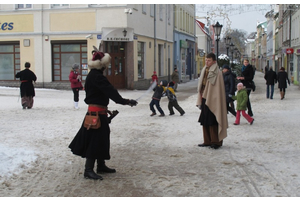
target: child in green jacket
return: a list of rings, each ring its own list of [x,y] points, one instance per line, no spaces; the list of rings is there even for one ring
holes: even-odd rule
[[[240,123],[240,114],[242,111],[242,114],[250,124],[251,126],[255,120],[244,111],[247,109],[247,105],[248,97],[246,87],[245,89],[242,83],[238,83],[237,86],[237,95],[231,97],[232,99],[237,100],[237,104],[236,111],[237,109],[236,116],[236,120],[234,124],[235,125],[239,125]]]

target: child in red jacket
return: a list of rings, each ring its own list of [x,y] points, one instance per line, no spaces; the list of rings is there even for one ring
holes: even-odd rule
[[[79,99],[79,90],[82,90],[83,88],[81,81],[81,75],[79,73],[79,66],[76,62],[72,67],[72,69],[69,76],[69,79],[71,83],[71,87],[73,91],[74,97],[74,107],[75,109],[79,109],[78,105]]]

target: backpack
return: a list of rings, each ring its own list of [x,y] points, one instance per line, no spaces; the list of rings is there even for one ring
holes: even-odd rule
[[[171,91],[167,89],[166,91],[166,95],[168,98],[170,102],[172,102],[176,101],[176,97]]]

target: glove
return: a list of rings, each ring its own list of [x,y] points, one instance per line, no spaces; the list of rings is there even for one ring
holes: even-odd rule
[[[132,100],[128,100],[128,105],[132,107],[133,106],[135,106],[139,103],[135,100],[131,99]]]

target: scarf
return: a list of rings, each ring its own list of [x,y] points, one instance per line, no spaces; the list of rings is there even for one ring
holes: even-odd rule
[[[244,66],[243,64],[241,71],[242,69],[242,73],[246,68],[248,66]]]

